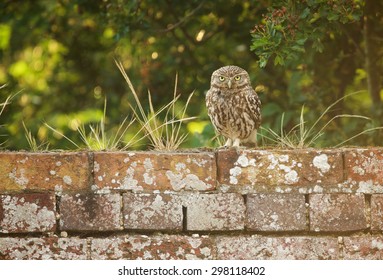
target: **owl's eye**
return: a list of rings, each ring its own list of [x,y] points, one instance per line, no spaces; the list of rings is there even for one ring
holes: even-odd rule
[[[225,80],[225,77],[221,76],[219,76],[219,79],[221,82]]]
[[[239,81],[241,78],[241,76],[236,76],[233,78],[237,81]]]

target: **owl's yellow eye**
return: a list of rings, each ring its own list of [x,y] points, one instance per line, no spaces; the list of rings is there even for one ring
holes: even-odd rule
[[[225,79],[225,77],[221,76],[219,76],[219,80],[222,81],[226,80]]]
[[[237,81],[239,81],[241,78],[241,76],[236,76],[233,78]]]

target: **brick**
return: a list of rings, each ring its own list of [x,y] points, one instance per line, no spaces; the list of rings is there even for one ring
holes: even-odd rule
[[[359,237],[343,237],[343,244],[344,242],[343,249],[344,259],[355,260],[383,260],[383,236],[361,236]]]
[[[156,236],[130,235],[132,236],[103,238],[94,238],[91,242],[91,259],[96,260],[119,260],[123,259],[138,260],[179,260],[202,259],[214,259],[215,253],[212,240],[208,236],[194,237],[178,235],[162,235]]]
[[[290,192],[294,191],[307,192],[304,187],[339,183],[343,181],[343,167],[342,154],[340,150],[316,150],[312,149],[298,150],[274,150],[270,151],[260,150],[237,150],[231,149],[217,151],[218,182],[231,190],[251,190],[259,192],[270,192],[274,191],[283,192]]]
[[[365,200],[363,194],[309,194],[310,214],[310,229],[313,231],[335,231],[337,232],[361,230],[368,228],[365,212]]]
[[[347,149],[344,151],[345,165],[345,171],[347,175],[346,181],[346,185],[354,192],[371,193],[383,193],[383,148],[369,148],[365,149]]]
[[[251,194],[247,196],[247,208],[246,221],[247,229],[258,231],[294,231],[305,230],[307,229],[306,222],[306,212],[305,199],[304,195],[296,194]]]
[[[216,179],[216,173],[215,158],[213,153],[169,153],[147,152],[119,152],[117,153],[105,152],[94,153],[94,178],[95,184],[92,188],[96,191],[100,191],[112,189],[141,191],[144,190],[169,190],[173,191],[188,190],[194,190],[203,191],[215,189]]]
[[[55,196],[49,193],[41,194],[26,194],[4,195],[0,195],[0,233],[15,233],[38,232],[50,232],[55,231],[56,227]]]
[[[184,200],[184,204],[187,208],[186,213],[187,213],[186,224],[187,230],[196,231],[210,231],[233,230],[240,230],[244,229],[245,211],[244,199],[240,194],[232,193],[219,193],[215,194],[189,194]]]
[[[335,259],[339,259],[339,252],[337,239],[332,237],[273,237],[251,236],[226,236],[226,237],[217,237],[217,259],[247,260],[290,260],[294,259],[305,260],[311,260],[324,259],[328,260]]]
[[[134,193],[125,193],[123,196],[123,201],[124,209],[123,213],[124,217],[124,227],[127,229],[163,230],[182,230],[182,222],[183,218],[182,207],[182,202],[179,196],[174,194],[162,194]]]
[[[73,238],[59,238],[55,237],[37,238],[32,237],[26,238],[0,238],[0,260],[83,260],[87,259],[87,243],[85,239]]]
[[[121,230],[122,228],[120,223],[121,219],[121,200],[119,194],[107,194],[103,195],[93,194],[78,194],[74,195],[64,194],[61,199],[59,207],[60,209],[60,229],[68,231],[104,231]]]
[[[383,194],[373,194],[371,197],[371,230],[375,230],[376,231],[378,230],[383,231]]]
[[[14,153],[4,152],[0,154],[0,193],[10,193],[30,191],[44,192],[45,191],[69,192],[85,190],[90,188],[90,170],[88,157],[88,153]]]

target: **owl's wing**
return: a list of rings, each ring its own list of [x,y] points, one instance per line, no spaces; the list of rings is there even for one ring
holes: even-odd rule
[[[255,122],[259,125],[260,125],[261,121],[261,112],[260,110],[261,106],[261,102],[256,92],[251,88],[245,94],[247,102],[248,107],[250,112],[251,112],[251,116]]]

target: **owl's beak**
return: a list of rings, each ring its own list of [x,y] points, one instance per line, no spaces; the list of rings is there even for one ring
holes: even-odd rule
[[[231,89],[231,85],[232,85],[231,79],[229,79],[228,82],[228,88]]]

